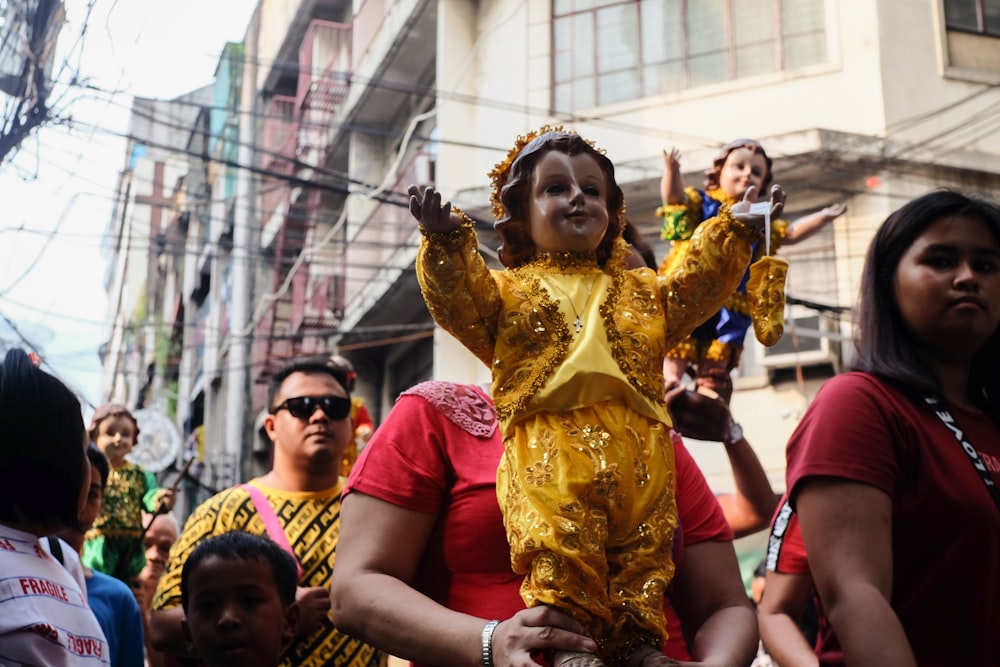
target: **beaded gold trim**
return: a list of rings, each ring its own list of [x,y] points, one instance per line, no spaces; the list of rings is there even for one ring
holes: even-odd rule
[[[734,236],[752,243],[760,239],[763,235],[761,231],[755,230],[733,216],[729,205],[723,205],[720,209],[717,215],[718,219],[724,223],[728,223],[728,227]]]
[[[728,343],[714,339],[701,356],[702,360],[722,362],[727,364],[729,369],[734,368],[739,362],[742,350],[742,346],[734,343]]]
[[[495,406],[502,422],[523,411],[527,404],[541,389],[551,376],[555,368],[565,360],[572,339],[568,325],[557,304],[532,273],[534,269],[529,269],[530,264],[504,271],[526,298],[528,307],[516,312],[507,312],[505,319],[528,317],[528,323],[512,326],[510,322],[500,327],[501,342],[510,350],[524,349],[524,345],[537,337],[532,335],[548,331],[549,335],[541,349],[534,351],[534,360],[530,362],[531,373],[504,370],[504,362],[498,356],[494,361],[494,378],[503,377],[503,384],[495,385]],[[520,341],[514,339],[521,338],[525,325],[531,332]]]
[[[518,268],[534,267],[544,272],[551,271],[564,273],[571,272],[599,272],[600,268],[597,263],[596,253],[556,252],[558,253],[539,253],[530,261]]]
[[[731,369],[737,366],[741,358],[743,347],[734,343],[728,343],[713,339],[709,341],[702,341],[689,337],[674,346],[666,356],[673,359],[683,359],[695,364],[705,361],[711,361],[724,363]]]
[[[631,247],[620,234],[615,240],[610,258],[605,263],[603,268],[604,272],[611,274],[627,270],[627,262],[631,255]]]
[[[639,393],[655,403],[663,401],[663,390],[662,375],[658,371],[652,379],[641,368],[642,359],[633,359],[635,345],[629,345],[618,324],[617,317],[621,311],[625,290],[626,273],[620,272],[614,275],[605,299],[598,308],[603,319],[606,333],[611,347],[612,355],[619,367],[628,378],[630,383]],[[655,291],[650,289],[648,301],[657,303],[657,308],[662,310],[662,305],[657,301]],[[633,293],[633,300],[638,296]]]
[[[458,207],[453,205],[451,209],[451,212],[462,220],[463,226],[475,227],[474,221],[471,217]]]
[[[462,219],[460,226],[452,230],[444,231],[440,232],[427,230],[423,224],[418,224],[418,228],[423,236],[448,245],[453,244],[455,240],[461,238],[468,230],[474,230],[475,226],[474,221],[465,213],[456,207],[452,206],[451,213]]]
[[[670,204],[664,203],[655,209],[655,215],[661,218],[669,213],[680,212],[686,212],[687,207],[686,204]]]
[[[693,338],[689,337],[681,341],[670,350],[666,356],[673,359],[681,359],[693,362],[698,362],[698,344]]]
[[[743,198],[735,198],[728,195],[725,191],[720,188],[714,188],[706,191],[705,195],[727,206],[731,206],[741,201]]]

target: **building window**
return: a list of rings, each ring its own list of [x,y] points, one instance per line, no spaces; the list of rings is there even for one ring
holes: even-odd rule
[[[953,30],[1000,37],[1000,0],[944,0],[946,28]]]
[[[701,86],[822,63],[826,58],[826,32],[824,22],[824,0],[553,0],[553,109],[559,113],[685,90]]]

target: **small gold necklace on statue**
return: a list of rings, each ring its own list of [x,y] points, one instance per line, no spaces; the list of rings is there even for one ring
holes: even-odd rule
[[[573,323],[574,328],[577,335],[583,330],[583,323],[580,311],[578,310],[567,292],[566,292],[560,287],[554,283],[552,283],[552,287],[559,291],[563,295],[573,311],[575,315]]]

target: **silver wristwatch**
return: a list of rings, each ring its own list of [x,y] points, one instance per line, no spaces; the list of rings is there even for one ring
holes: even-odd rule
[[[483,628],[481,636],[481,657],[483,667],[493,667],[493,659],[492,638],[494,630],[500,622],[499,620],[491,620]]]
[[[744,436],[742,426],[734,420],[731,420],[723,437],[723,444],[730,445],[742,440]]]

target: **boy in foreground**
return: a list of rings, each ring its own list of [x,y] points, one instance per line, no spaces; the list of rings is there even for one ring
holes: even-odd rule
[[[239,531],[232,531],[206,540],[193,551],[183,566],[181,581],[182,604],[186,617],[182,622],[182,630],[190,648],[198,654],[208,667],[275,667],[279,665],[282,646],[292,638],[300,610],[295,601],[297,570],[291,556],[271,540]]]

